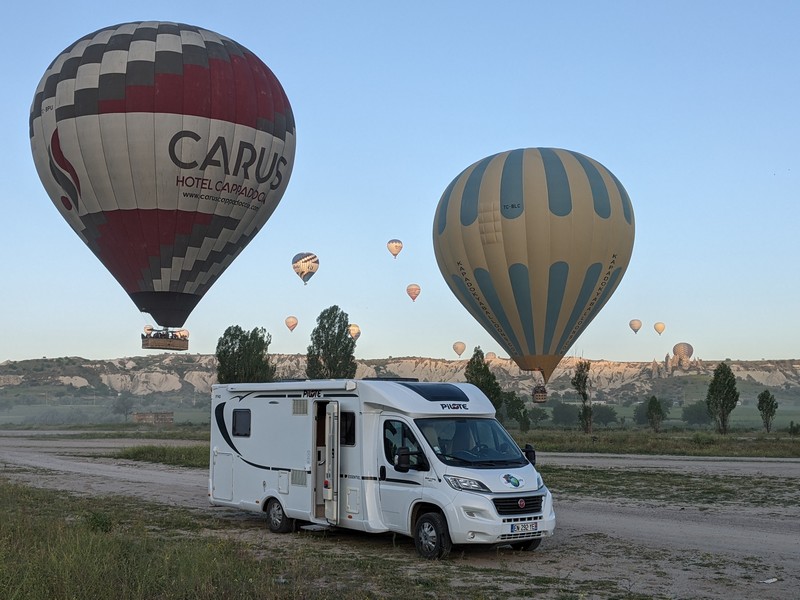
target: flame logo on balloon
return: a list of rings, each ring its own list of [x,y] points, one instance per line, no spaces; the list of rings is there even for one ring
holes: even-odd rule
[[[64,155],[61,148],[57,127],[51,138],[51,142],[48,148],[50,168],[51,173],[66,195],[61,195],[61,202],[66,210],[78,209],[78,201],[80,197],[80,181],[74,167]]]

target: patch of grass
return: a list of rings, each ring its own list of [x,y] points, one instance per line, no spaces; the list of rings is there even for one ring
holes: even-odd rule
[[[176,466],[200,468],[208,468],[210,451],[208,445],[177,446],[143,445],[123,449],[110,455],[114,458],[124,459],[147,462],[159,463]]]
[[[567,495],[600,497],[624,500],[655,501],[698,507],[731,504],[757,507],[761,506],[794,507],[800,504],[800,487],[792,478],[768,477],[752,477],[663,472],[643,470],[564,467],[536,465],[554,496]]]

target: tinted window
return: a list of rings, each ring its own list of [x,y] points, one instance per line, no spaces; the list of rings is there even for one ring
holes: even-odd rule
[[[410,454],[410,466],[412,469],[419,468],[425,464],[424,455],[412,431],[406,424],[401,421],[393,420],[387,420],[384,424],[384,447],[386,460],[392,465],[396,464],[395,459],[397,451],[400,447],[407,447]]]
[[[356,442],[356,429],[355,425],[356,421],[354,412],[341,412],[340,431],[340,444],[347,446],[355,446]]]
[[[234,409],[233,414],[233,421],[232,430],[233,436],[245,437],[249,437],[251,432],[251,413],[249,409]]]

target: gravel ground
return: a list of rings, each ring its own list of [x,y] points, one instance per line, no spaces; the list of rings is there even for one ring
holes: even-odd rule
[[[499,568],[498,562],[520,578],[536,576],[579,582],[585,591],[596,581],[598,591],[585,597],[621,597],[600,591],[610,581],[624,592],[660,598],[789,599],[800,598],[800,508],[755,507],[750,503],[698,508],[688,501],[685,506],[644,501],[607,502],[601,497],[556,497],[557,533],[532,554],[468,548],[452,557],[470,566]],[[47,433],[0,431],[0,476],[41,487],[93,495],[116,494],[137,497],[164,504],[205,511],[227,511],[207,505],[207,471],[110,459],[103,455],[116,449],[141,444],[197,444],[189,441],[113,439],[69,439]],[[750,477],[800,478],[800,459],[731,459],[540,453],[540,463],[564,466],[658,470]],[[378,553],[394,548],[391,536],[371,536],[344,531],[335,533],[357,552]],[[272,544],[314,543],[313,537],[273,535],[254,521],[254,528]],[[400,550],[415,560],[412,541],[397,539]],[[514,590],[498,583],[499,596]]]

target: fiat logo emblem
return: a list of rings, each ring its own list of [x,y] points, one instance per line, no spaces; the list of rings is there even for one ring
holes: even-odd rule
[[[520,498],[517,503],[520,509],[524,509],[526,505],[526,504],[524,499]]]

